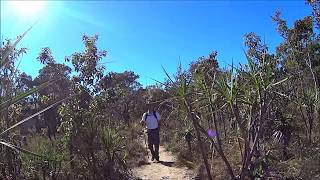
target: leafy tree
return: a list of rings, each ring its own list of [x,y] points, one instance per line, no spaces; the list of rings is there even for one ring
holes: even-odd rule
[[[96,35],[92,37],[90,37],[86,35],[85,34],[82,38],[83,42],[85,46],[85,50],[82,52],[74,53],[71,57],[67,57],[66,60],[67,62],[71,61],[73,65],[75,70],[78,74],[75,78],[75,81],[84,86],[86,86],[89,88],[93,88],[96,84],[103,76],[103,72],[104,68],[103,66],[99,66],[99,61],[108,54],[107,53],[107,52],[103,50],[98,52],[98,48],[96,46],[96,41],[98,40],[98,36]]]
[[[43,90],[39,91],[39,97],[40,101],[38,101],[39,107],[43,108],[47,106],[53,102],[63,99],[71,95],[70,78],[71,68],[63,64],[56,63],[52,55],[51,49],[47,47],[42,49],[40,53],[39,52],[38,60],[46,66],[39,70],[39,74],[34,81],[37,84],[41,84],[45,82],[54,80],[56,81],[54,85],[43,89]],[[44,124],[47,128],[48,136],[51,140],[52,135],[55,137],[58,125],[60,124],[57,110],[57,106],[47,111],[43,115],[43,123],[37,122],[37,124]]]
[[[140,102],[137,95],[137,91],[141,88],[141,84],[136,81],[140,77],[131,71],[126,71],[122,73],[117,73],[111,72],[103,78],[100,83],[103,90],[102,96],[105,100],[105,106],[107,107],[111,117],[121,120],[130,126],[130,122],[134,119],[138,118],[137,113],[133,111],[137,105],[137,101]]]
[[[285,73],[294,77],[289,87],[295,92],[294,102],[298,104],[302,118],[303,121],[305,121],[309,142],[312,142],[312,132],[314,128],[315,119],[316,119],[318,111],[317,101],[319,101],[319,97],[320,71],[320,46],[319,42],[320,38],[320,34],[314,31],[314,24],[310,15],[301,20],[297,20],[292,28],[289,28],[284,20],[280,16],[280,12],[276,12],[273,19],[277,24],[277,29],[285,41],[278,46],[276,56],[282,64]],[[314,1],[313,5],[317,4]]]

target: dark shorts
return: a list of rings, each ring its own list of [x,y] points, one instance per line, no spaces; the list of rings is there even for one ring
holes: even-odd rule
[[[159,145],[160,141],[159,130],[159,128],[155,128],[157,129],[148,129],[148,145]]]

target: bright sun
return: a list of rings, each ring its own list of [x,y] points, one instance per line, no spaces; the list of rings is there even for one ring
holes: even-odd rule
[[[45,5],[45,2],[43,1],[38,0],[28,1],[24,0],[21,0],[17,1],[8,1],[9,5],[14,12],[21,17],[26,18],[28,18],[36,16],[36,15],[39,16],[44,9]]]

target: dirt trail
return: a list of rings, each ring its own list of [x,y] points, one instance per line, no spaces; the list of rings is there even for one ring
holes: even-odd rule
[[[164,149],[164,147],[160,146],[159,153],[160,151],[160,162],[152,162],[149,157],[148,163],[134,169],[133,170],[134,175],[138,178],[145,180],[184,180],[193,179],[193,172],[186,167],[176,167],[175,164],[175,157],[169,152]]]

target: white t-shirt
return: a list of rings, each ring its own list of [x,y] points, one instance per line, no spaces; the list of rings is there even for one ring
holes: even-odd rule
[[[147,129],[154,129],[158,128],[158,122],[160,119],[160,114],[157,112],[155,113],[156,117],[155,117],[153,112],[149,113],[144,113],[142,117],[142,121],[144,121],[146,123]]]

